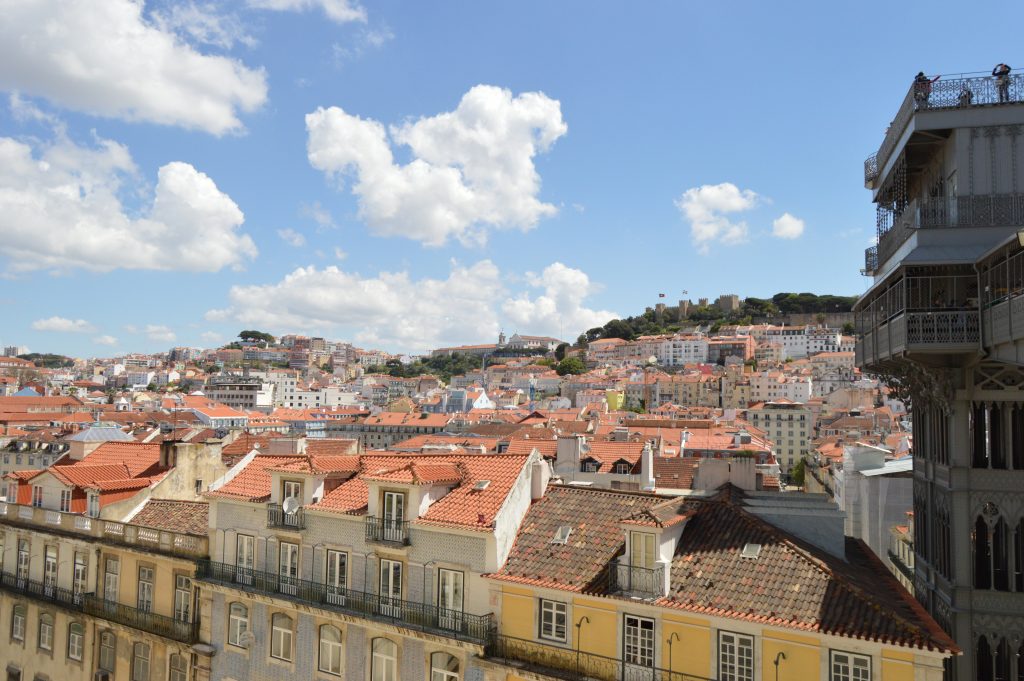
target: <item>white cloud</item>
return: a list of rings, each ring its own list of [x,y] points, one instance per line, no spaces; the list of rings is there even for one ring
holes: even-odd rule
[[[96,330],[94,326],[86,320],[80,319],[74,320],[58,316],[54,316],[49,318],[34,321],[31,326],[33,330],[50,332],[73,333],[91,333]]]
[[[202,333],[200,337],[205,342],[213,344],[219,344],[223,339],[223,335],[217,332],[208,331]]]
[[[361,344],[408,352],[421,352],[438,346],[493,341],[502,327],[503,318],[523,333],[558,335],[561,329],[570,337],[616,316],[613,312],[590,310],[582,302],[595,288],[585,273],[555,262],[531,284],[544,290],[535,298],[526,294],[510,297],[498,268],[487,259],[467,267],[453,262],[448,277],[414,279],[406,272],[384,272],[368,277],[333,266],[298,268],[275,284],[231,287],[228,308],[209,311],[206,316],[211,321],[236,323],[274,331],[330,332],[348,337]]]
[[[128,269],[216,271],[228,266],[237,267],[258,253],[250,237],[238,231],[245,218],[238,207],[210,178],[187,163],[173,162],[160,167],[151,205],[140,211],[128,211],[118,196],[136,194],[142,189],[129,150],[118,143],[100,139],[93,148],[81,147],[62,137],[48,146],[35,149],[14,139],[0,137],[0,255],[8,257],[11,271],[78,268],[96,271]]]
[[[716,185],[704,185],[686,190],[676,202],[678,208],[690,225],[692,238],[700,253],[705,254],[709,252],[710,244],[717,241],[730,245],[746,242],[748,237],[748,227],[744,221],[732,222],[727,216],[731,214],[750,210],[756,206],[760,197],[752,190],[741,190],[733,183],[723,183]]]
[[[560,337],[559,333],[574,339],[581,331],[597,326],[601,326],[618,316],[613,311],[589,309],[583,305],[584,299],[596,292],[596,287],[584,271],[568,267],[560,262],[555,262],[547,267],[540,276],[529,277],[532,286],[544,289],[543,293],[532,298],[526,292],[505,301],[501,307],[506,317],[525,333],[543,333]]]
[[[772,233],[774,237],[782,239],[796,239],[803,235],[805,227],[805,222],[787,212],[773,221],[773,226]]]
[[[93,343],[106,346],[113,346],[118,343],[118,339],[111,335],[102,335],[92,339]]]
[[[196,43],[210,45],[223,49],[230,49],[236,44],[254,47],[257,41],[247,33],[241,20],[235,14],[221,13],[213,3],[203,3],[192,1],[172,4],[164,11],[153,13],[155,24],[162,30],[174,32]]]
[[[162,325],[156,325],[150,324],[145,327],[144,332],[149,340],[156,342],[172,342],[176,340],[176,334],[168,326]]]
[[[346,62],[355,60],[360,58],[370,51],[380,49],[394,38],[394,34],[386,24],[372,28],[367,26],[360,29],[348,43],[333,43],[332,50],[334,65],[339,68],[343,67]]]
[[[319,201],[315,201],[311,204],[300,204],[300,214],[313,220],[321,230],[335,227],[334,220],[329,210],[323,207]]]
[[[60,0],[4,1],[0,26],[0,89],[21,91],[26,94],[43,97],[61,106],[102,116],[198,129],[218,135],[243,129],[239,112],[250,112],[261,106],[267,98],[266,74],[229,57],[202,54],[157,21],[149,22],[143,15],[143,3],[135,0],[93,0],[89,2],[64,2]]]
[[[338,23],[343,23],[355,21],[366,21],[366,10],[356,3],[347,0],[249,0],[248,4],[252,7],[263,9],[281,11],[305,11],[320,8],[329,19]]]
[[[540,179],[533,162],[534,156],[545,151],[567,131],[558,102],[536,91],[513,97],[511,91],[479,84],[466,93],[455,110],[386,129],[381,123],[351,115],[337,107],[321,108],[306,116],[308,161],[315,167],[340,181],[349,172],[356,178],[352,190],[359,200],[360,214],[378,236],[405,236],[431,246],[440,246],[453,237],[466,245],[486,241],[486,227],[530,229],[542,218],[556,214],[556,206],[539,201]],[[408,146],[413,160],[404,166],[395,163],[391,144]]]
[[[306,241],[305,236],[298,232],[290,228],[284,228],[286,229],[277,230],[277,235],[284,241],[291,246],[298,247],[305,245]]]

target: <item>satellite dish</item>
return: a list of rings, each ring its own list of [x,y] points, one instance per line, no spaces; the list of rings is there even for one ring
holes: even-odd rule
[[[299,505],[299,499],[292,497],[287,497],[282,504],[282,508],[285,514],[292,515],[296,513],[298,509]]]
[[[652,355],[653,356],[649,356],[647,360],[647,364],[652,365],[657,364],[658,360],[656,356]]]
[[[239,642],[242,646],[247,648],[255,642],[256,638],[252,631],[246,630],[239,635]]]

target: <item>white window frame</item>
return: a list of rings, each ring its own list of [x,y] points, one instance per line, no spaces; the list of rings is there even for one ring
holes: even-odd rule
[[[829,681],[872,681],[872,657],[868,655],[839,650],[830,650],[829,669]],[[863,671],[866,667],[867,676],[863,676]],[[865,663],[858,667],[857,663]]]
[[[72,594],[77,597],[85,593],[88,582],[88,567],[86,554],[82,552],[75,552],[73,560],[73,585]]]
[[[655,667],[656,655],[656,644],[655,631],[656,625],[654,619],[625,614],[623,618],[623,660],[629,666],[647,669]]]
[[[238,647],[245,647],[242,642],[242,637],[249,629],[249,609],[244,603],[236,602],[229,603],[228,634],[228,644]],[[235,615],[235,606],[241,609],[244,614]]]
[[[98,665],[101,670],[113,672],[116,664],[116,654],[117,642],[116,635],[112,632],[108,630],[100,632],[100,648]],[[103,642],[108,640],[111,642],[109,646]]]
[[[24,643],[25,638],[25,632],[27,617],[27,609],[25,605],[17,604],[12,607],[12,615],[11,638],[16,641]]]
[[[338,676],[342,676],[342,633],[339,627],[329,624],[321,624],[318,631],[319,643],[318,670],[325,673]],[[325,630],[331,633],[337,632],[337,640],[324,639]]]
[[[120,563],[118,558],[114,557],[106,557],[104,564],[104,600],[112,603],[116,603],[118,599],[119,585],[119,571]]]
[[[98,518],[100,514],[99,494],[97,493],[91,492],[87,494],[87,516],[94,518]]]
[[[54,615],[47,613],[42,613],[39,617],[38,640],[38,647],[42,650],[52,652],[53,648],[54,634]]]
[[[568,633],[568,607],[566,603],[542,598],[539,605],[540,610],[539,623],[539,638],[563,643],[567,643]],[[561,635],[559,636],[558,617],[561,617]]]
[[[180,653],[169,654],[168,669],[168,681],[188,681],[189,662],[185,655]],[[179,666],[175,668],[175,660],[179,660]]]
[[[131,681],[147,681],[150,677],[150,665],[152,657],[152,651],[149,643],[136,642],[132,644],[132,650],[130,676]]]
[[[71,490],[61,490],[60,503],[60,511],[68,514],[71,510],[72,493]]]
[[[756,644],[753,636],[734,632],[718,631],[718,649],[717,653],[719,681],[753,681],[755,677],[756,661]],[[743,650],[749,650],[749,667],[744,662]]]
[[[84,633],[85,629],[82,623],[75,621],[68,624],[68,643],[67,658],[77,661],[82,661],[84,649]],[[76,626],[78,630],[76,634],[75,630]]]
[[[41,508],[43,505],[43,487],[39,485],[34,485],[32,488],[32,501],[31,505],[34,507]]]
[[[272,638],[270,655],[272,658],[288,662],[292,662],[294,657],[294,633],[293,628],[294,620],[284,613],[278,612],[272,614],[271,618],[272,630]],[[289,623],[287,627],[279,626],[278,622],[282,622],[286,621]]]
[[[398,681],[398,669],[397,665],[398,653],[398,647],[395,642],[383,637],[376,637],[371,640],[371,681]],[[389,650],[378,650],[377,641],[390,645]]]
[[[175,575],[174,616],[175,620],[183,622],[190,622],[192,593],[192,583],[190,578],[186,575]]]
[[[460,681],[461,667],[461,663],[459,659],[453,655],[445,652],[435,652],[430,655],[430,681]],[[455,664],[455,669],[451,671],[448,667],[453,660]]]
[[[140,611],[149,613],[153,611],[154,593],[155,569],[152,567],[143,565],[138,567],[137,598],[136,608]]]

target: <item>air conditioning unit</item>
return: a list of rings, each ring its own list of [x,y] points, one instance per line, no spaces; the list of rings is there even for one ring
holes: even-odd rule
[[[111,681],[112,673],[108,671],[104,670],[99,670],[94,673],[94,681]]]

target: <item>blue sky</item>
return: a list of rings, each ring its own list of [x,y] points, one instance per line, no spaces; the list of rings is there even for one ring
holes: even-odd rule
[[[59,8],[56,0],[0,1],[6,20],[0,28],[0,291],[0,343],[83,356],[225,343],[243,328],[311,333],[411,353],[442,344],[490,341],[499,329],[568,337],[617,314],[627,315],[686,290],[693,299],[728,292],[762,297],[783,290],[857,294],[867,285],[858,272],[875,223],[861,162],[876,148],[914,73],[976,72],[1017,58],[1008,51],[1024,13],[1019,4],[886,3],[482,2],[346,2],[342,0],[259,0],[207,4],[95,0],[89,10]]]

